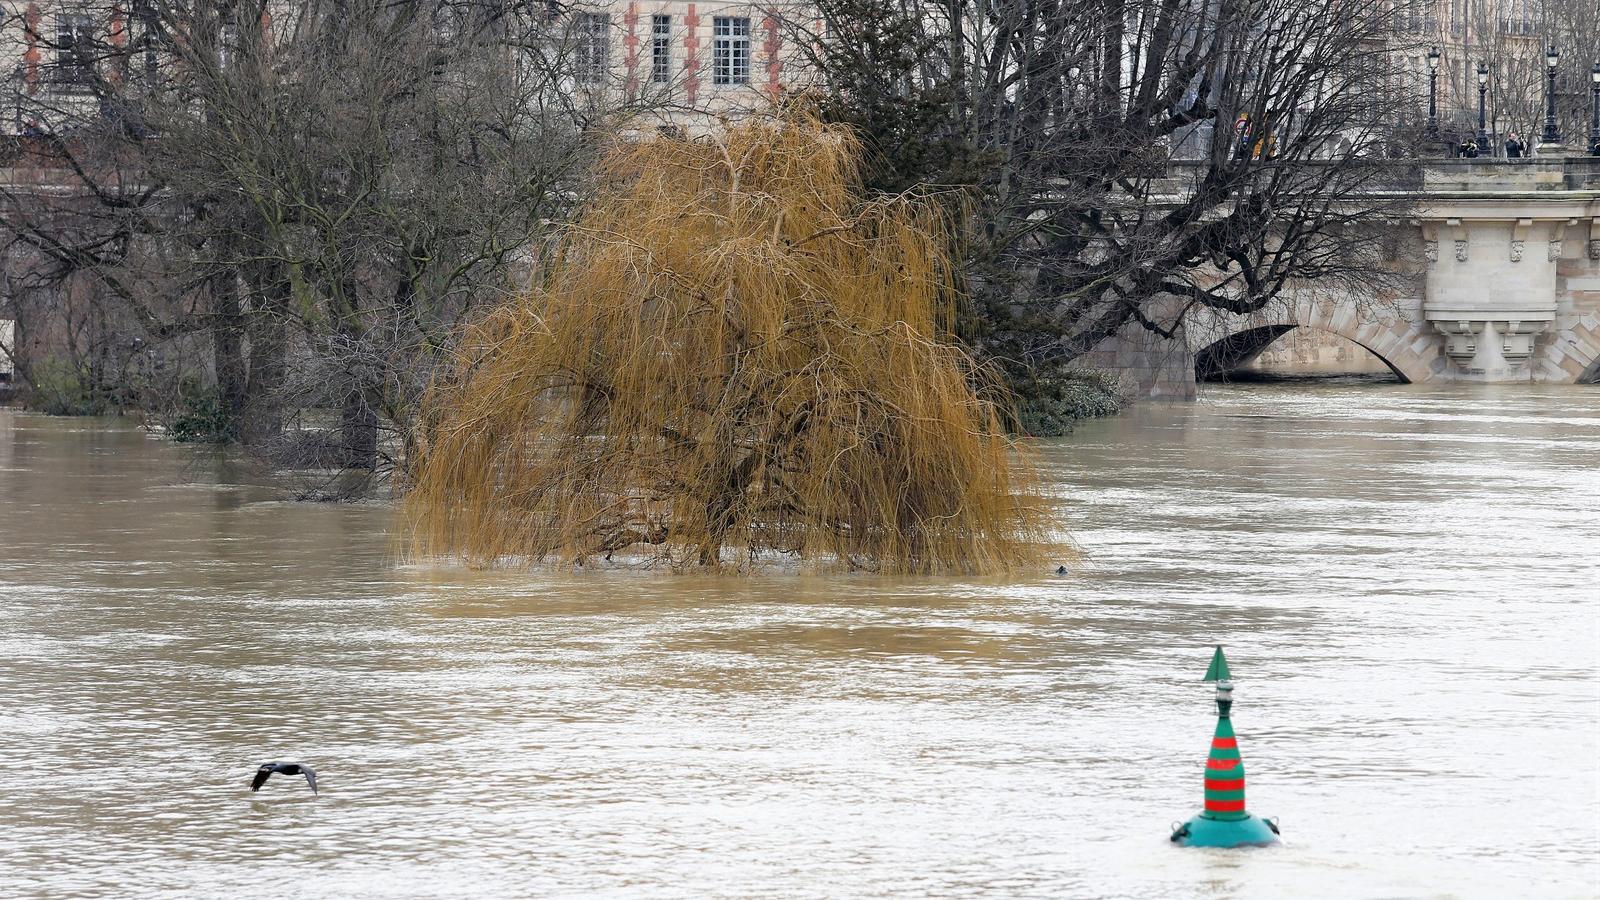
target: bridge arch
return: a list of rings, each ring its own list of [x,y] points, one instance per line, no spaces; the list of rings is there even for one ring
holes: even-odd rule
[[[1586,370],[1580,374],[1576,380],[1577,384],[1600,384],[1600,354],[1597,354]]]
[[[1245,317],[1219,317],[1189,333],[1195,361],[1195,378],[1202,379],[1240,367],[1259,354],[1282,335],[1296,328],[1308,328],[1338,335],[1367,350],[1386,365],[1402,383],[1423,382],[1433,379],[1445,366],[1438,336],[1430,331],[1428,323],[1407,321],[1397,316],[1369,320],[1354,314],[1354,310],[1319,304],[1308,304]]]

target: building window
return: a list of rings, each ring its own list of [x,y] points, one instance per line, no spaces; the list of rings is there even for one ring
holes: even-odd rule
[[[713,18],[713,83],[721,85],[730,84],[748,84],[750,76],[750,19],[746,17],[718,17]]]
[[[92,83],[95,36],[94,19],[86,14],[70,13],[61,15],[56,22],[54,80],[62,85],[86,86]]]
[[[670,64],[671,60],[671,15],[653,15],[651,21],[651,61],[652,69],[651,80],[655,83],[668,83],[671,78]]]
[[[609,68],[609,38],[610,16],[606,14],[582,13],[577,17],[576,42],[576,77],[580,83],[599,84],[604,82]]]
[[[1535,34],[1534,26],[1538,11],[1529,0],[1509,0],[1501,10],[1502,15],[1499,21],[1500,32],[1506,34]]]
[[[1390,9],[1393,30],[1397,33],[1415,33],[1421,30],[1422,24],[1422,13],[1418,0],[1395,0]]]

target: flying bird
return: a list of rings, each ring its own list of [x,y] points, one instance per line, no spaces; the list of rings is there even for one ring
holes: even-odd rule
[[[258,791],[272,774],[297,775],[303,775],[315,795],[317,794],[316,777],[314,770],[310,767],[299,763],[291,762],[269,762],[261,765],[254,776],[251,785],[252,792]]]

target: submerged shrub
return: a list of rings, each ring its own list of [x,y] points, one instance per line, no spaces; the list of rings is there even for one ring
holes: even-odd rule
[[[1069,434],[1078,421],[1117,414],[1125,405],[1125,393],[1120,380],[1114,375],[1102,372],[1061,367],[1052,367],[1031,372],[1024,376],[1012,379],[1011,383],[1017,395],[1017,428],[1021,433],[1036,437],[1053,437]]]
[[[52,356],[35,363],[29,368],[27,389],[22,394],[26,407],[51,415],[68,416],[89,416],[110,414],[118,411],[118,405],[112,397],[94,387],[92,380],[80,366],[69,360]]]
[[[709,140],[654,139],[618,146],[603,169],[605,187],[547,263],[536,288],[470,329],[456,369],[427,396],[406,506],[416,553],[458,555],[478,564],[507,559],[570,562],[631,551],[672,566],[748,567],[776,552],[816,563],[894,572],[1002,572],[1039,559],[1049,522],[1031,496],[1031,468],[1008,439],[1002,415],[1010,400],[947,334],[953,297],[946,224],[935,209],[903,198],[866,199],[858,175],[859,148],[847,132],[792,116],[741,125]]]
[[[215,388],[204,385],[198,378],[189,375],[180,382],[177,407],[165,425],[168,435],[175,441],[193,443],[226,443],[233,438],[233,423]]]

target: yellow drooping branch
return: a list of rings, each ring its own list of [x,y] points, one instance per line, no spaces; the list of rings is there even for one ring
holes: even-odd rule
[[[857,176],[858,147],[848,133],[794,113],[731,128],[713,140],[658,139],[622,144],[607,158],[601,195],[584,212],[532,291],[488,316],[465,336],[458,366],[429,395],[406,509],[416,554],[458,556],[478,565],[507,560],[572,563],[625,551],[672,565],[748,569],[774,554],[791,554],[815,565],[894,572],[998,572],[1038,560],[1050,523],[1034,498],[1031,467],[1007,437],[994,383],[947,334],[954,297],[946,225],[935,208],[906,198],[866,199]]]

